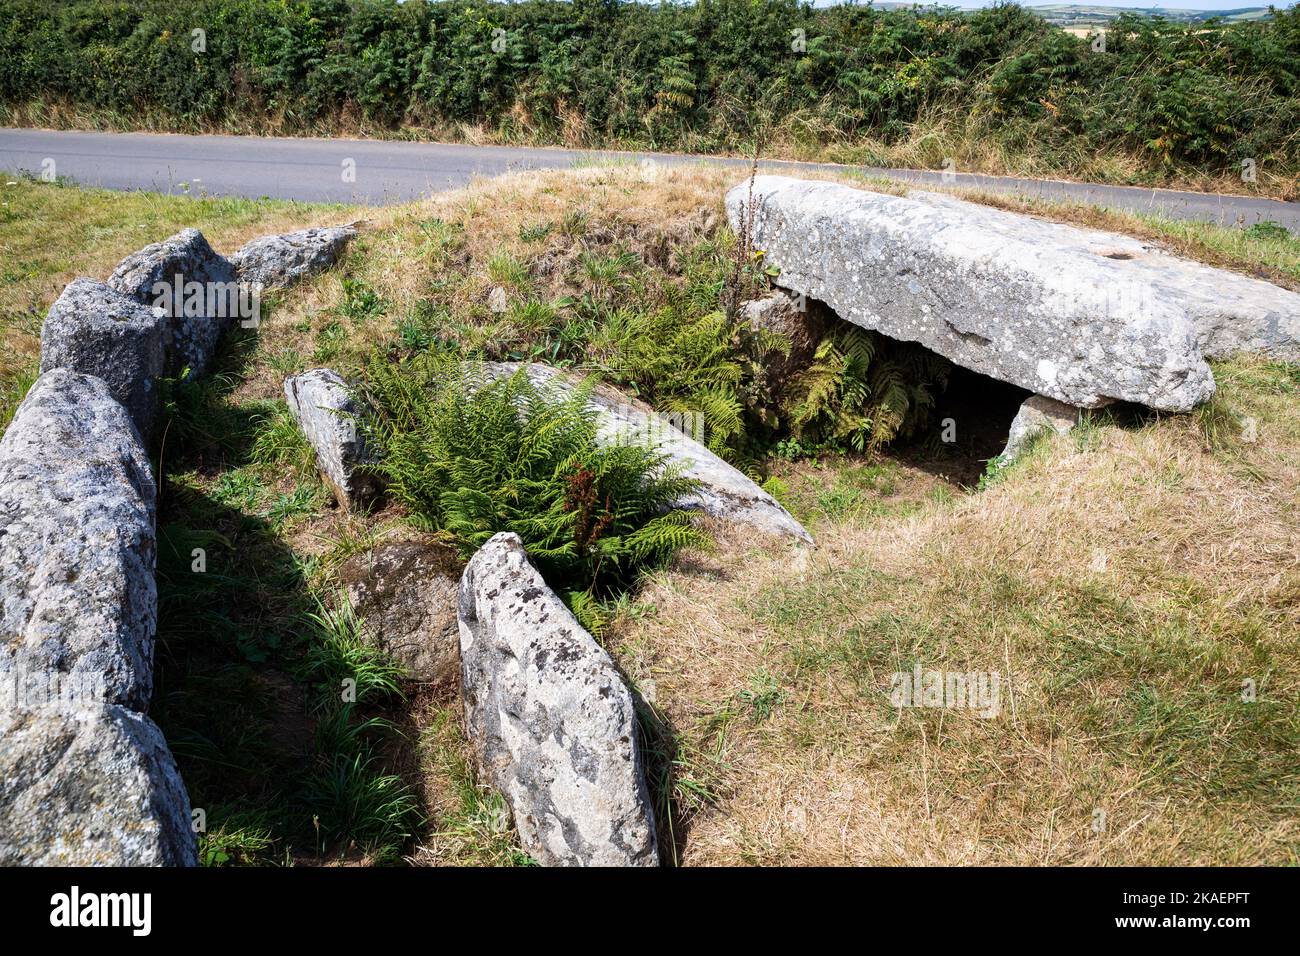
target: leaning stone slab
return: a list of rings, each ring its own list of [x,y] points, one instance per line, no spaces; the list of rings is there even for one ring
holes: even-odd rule
[[[788,511],[750,479],[648,407],[607,386],[600,386],[591,393],[589,405],[597,413],[597,441],[608,444],[646,443],[654,446],[672,462],[682,467],[684,475],[701,483],[698,490],[676,504],[682,508],[700,511],[725,521],[749,525],[766,533],[812,544],[814,539]],[[563,390],[575,389],[579,382],[556,369],[536,363],[526,365],[528,378],[534,385]],[[520,363],[485,363],[484,370],[490,376],[512,376],[520,367]]]
[[[320,272],[332,265],[357,233],[356,229],[349,225],[334,227],[308,229],[287,234],[263,237],[250,241],[230,258],[238,280],[242,283],[254,284],[264,289],[277,289],[287,287],[302,279]]]
[[[48,313],[41,331],[41,372],[62,368],[103,378],[113,396],[124,406],[144,439],[150,438],[159,409],[161,379],[167,372],[167,360],[170,343],[170,323],[163,309],[144,305],[95,280],[80,277],[68,285]]]
[[[1005,463],[1016,459],[1025,449],[1033,438],[1043,432],[1054,432],[1062,435],[1067,434],[1078,422],[1080,409],[1043,396],[1031,396],[1021,406],[1011,425],[1007,442],[1000,456]]]
[[[102,704],[70,709],[54,706],[15,709],[5,700],[0,707],[0,866],[193,866],[198,864],[188,796],[160,730],[149,718],[118,705]]]
[[[360,469],[373,459],[359,430],[356,418],[358,407],[343,379],[333,370],[323,368],[310,370],[286,379],[284,390],[288,407],[315,451],[320,470],[334,488],[341,504],[360,505],[372,499],[378,491],[378,481]]]
[[[779,285],[828,304],[841,318],[900,340],[916,341],[967,368],[1079,407],[1095,407],[1115,398],[1171,411],[1187,411],[1212,396],[1215,383],[1202,351],[1195,308],[1175,292],[1180,283],[1201,273],[1175,257],[1161,256],[1136,267],[1140,245],[1133,240],[922,193],[902,199],[826,182],[762,175],[754,180],[753,242],[780,271]],[[749,186],[743,183],[729,191],[726,202],[733,225],[740,229]]]
[[[108,285],[140,303],[164,307],[171,321],[174,352],[170,370],[174,375],[187,366],[194,375],[201,375],[211,363],[221,336],[236,318],[239,307],[238,287],[231,264],[215,252],[197,229],[186,229],[164,241],[147,246],[124,259],[109,278]]]
[[[131,419],[101,379],[56,368],[39,376],[0,442],[0,676],[60,674],[63,679],[101,685],[103,699],[144,711],[151,696],[152,658],[156,624],[155,543],[155,489],[148,459]]]
[[[470,561],[459,584],[459,624],[463,698],[467,731],[482,775],[502,792],[511,808],[523,848],[542,865],[653,866],[658,864],[654,821],[636,740],[636,721],[632,698],[608,655],[581,626],[532,566],[517,535],[502,532],[489,540]]]

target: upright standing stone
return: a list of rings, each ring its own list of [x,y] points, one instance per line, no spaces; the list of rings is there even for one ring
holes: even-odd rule
[[[143,304],[159,305],[166,310],[171,322],[174,353],[171,372],[177,373],[187,366],[194,375],[202,375],[211,363],[222,335],[237,317],[240,299],[232,265],[214,251],[199,230],[191,228],[133,253],[120,263],[108,280],[108,286]]]
[[[374,462],[358,426],[357,417],[359,409],[344,380],[334,370],[322,368],[310,370],[286,379],[284,389],[288,407],[314,450],[320,470],[333,487],[341,504],[355,506],[364,504],[380,492],[377,477],[366,473],[363,467]]]
[[[1006,462],[1012,461],[1020,455],[1037,435],[1044,432],[1054,432],[1061,435],[1068,434],[1078,422],[1080,410],[1076,408],[1043,396],[1031,396],[1021,406],[1010,427],[1007,443],[1000,456]]]
[[[467,730],[483,776],[502,792],[511,808],[523,848],[542,865],[651,866],[658,864],[654,821],[636,741],[636,718],[632,700],[609,656],[580,625],[531,564],[517,535],[503,532],[490,539],[468,563],[460,584],[459,613],[462,689]]]
[[[770,385],[779,392],[812,362],[817,348],[835,320],[824,304],[800,295],[793,295],[782,289],[775,289],[765,297],[745,303],[741,309],[741,316],[755,330],[776,333],[789,340],[791,350],[786,354],[772,354],[765,358],[765,371]]]
[[[167,372],[167,359],[170,342],[170,324],[163,309],[144,305],[95,280],[80,277],[69,284],[47,314],[41,333],[41,372],[59,368],[95,376],[105,381],[114,397],[126,408],[143,439],[150,440],[160,405],[160,380]]]

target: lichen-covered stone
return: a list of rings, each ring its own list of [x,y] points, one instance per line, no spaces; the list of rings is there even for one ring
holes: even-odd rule
[[[0,442],[0,676],[20,671],[31,674],[58,673],[70,680],[101,681],[106,700],[144,711],[151,696],[152,658],[156,624],[155,543],[155,488],[149,462],[133,423],[101,379],[56,368],[39,376]]]
[[[197,850],[188,795],[161,732],[149,718],[117,705],[101,704],[69,709],[53,706],[31,709],[0,706],[0,866],[197,866]]]
[[[1181,309],[1193,324],[1202,356],[1211,359],[1225,358],[1240,352],[1263,354],[1278,359],[1300,363],[1300,295],[1268,282],[1173,256],[1149,242],[1114,233],[1066,226],[1034,219],[1029,221],[1051,228],[1068,242],[1083,241],[1086,247],[1076,263],[1087,270],[1099,257],[1116,264],[1109,267],[1120,270],[1126,284],[1114,296],[1140,309],[1143,303],[1158,302]],[[914,192],[911,197],[967,214],[973,205],[978,211],[986,208],[942,194]]]
[[[517,535],[500,532],[472,557],[459,584],[459,627],[466,729],[483,778],[501,791],[511,808],[523,849],[542,865],[649,866],[658,865],[654,820],[636,741],[636,719],[632,698],[608,655],[581,626],[532,566]]]
[[[335,227],[313,228],[286,234],[263,237],[250,241],[230,258],[239,282],[255,284],[266,290],[288,287],[301,279],[315,274],[331,266],[342,253],[348,242],[357,235],[356,229],[349,225]]]
[[[175,374],[187,367],[193,375],[202,375],[211,363],[222,335],[238,317],[237,285],[231,264],[215,252],[198,229],[186,229],[164,241],[147,246],[124,259],[108,279],[109,286],[140,303],[164,308],[170,320],[173,346],[170,371]],[[183,295],[179,299],[169,291],[160,291],[161,285],[175,291],[178,282]],[[201,294],[201,299],[185,292],[187,288]]]
[[[167,359],[170,342],[170,324],[163,309],[144,305],[95,280],[80,277],[69,284],[50,309],[41,331],[41,372],[62,368],[103,378],[113,395],[126,409],[146,442],[152,435],[160,404],[160,380],[167,372]]]
[[[359,409],[344,380],[331,369],[322,368],[310,370],[285,379],[284,390],[288,407],[315,451],[320,470],[334,488],[341,504],[354,506],[365,505],[379,492],[378,479],[360,469],[374,460],[358,427],[357,416]]]
[[[1176,258],[1152,254],[1137,241],[919,192],[904,199],[826,182],[761,175],[754,180],[754,244],[779,271],[779,285],[827,304],[841,318],[900,340],[916,341],[967,368],[1079,407],[1095,407],[1115,398],[1173,411],[1188,411],[1214,394],[1214,380],[1202,353],[1195,311],[1176,291],[1181,280],[1198,273]],[[739,226],[749,184],[731,189],[726,201],[733,224]]]
[[[408,669],[414,679],[440,688],[455,686],[460,670],[457,594],[464,563],[453,547],[431,540],[406,540],[381,543],[370,550],[355,554],[339,567],[338,578],[363,625],[364,636]]]
[[[606,444],[648,444],[666,456],[669,462],[680,467],[685,476],[700,482],[698,489],[676,504],[684,509],[697,510],[724,521],[748,525],[772,535],[812,544],[813,538],[788,511],[750,479],[676,426],[686,426],[688,431],[702,425],[701,419],[685,419],[676,423],[656,414],[652,409],[606,385],[592,391],[588,404],[596,412],[597,440]],[[536,363],[526,365],[529,380],[539,387],[568,391],[577,387],[578,381],[553,368]],[[520,368],[520,363],[484,363],[485,373],[490,376],[509,376]]]
[[[806,368],[813,360],[816,350],[835,318],[823,303],[777,288],[765,297],[745,303],[741,310],[741,316],[756,330],[776,333],[788,341],[790,346],[787,354],[772,350],[765,358],[765,370],[770,386],[778,392],[789,384],[791,379]]]
[[[1010,427],[1007,443],[1000,456],[1004,462],[1010,462],[1019,456],[1035,436],[1046,431],[1066,435],[1078,423],[1079,409],[1043,396],[1031,396],[1021,406]]]

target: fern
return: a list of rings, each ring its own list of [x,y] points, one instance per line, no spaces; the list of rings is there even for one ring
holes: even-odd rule
[[[367,366],[363,398],[373,411],[366,421],[367,438],[375,443],[382,463],[376,467],[416,524],[429,530],[449,532],[467,555],[500,531],[515,531],[545,576],[557,588],[603,594],[631,583],[643,567],[659,565],[682,547],[704,544],[705,538],[674,505],[697,487],[658,451],[635,444],[597,445],[595,412],[589,407],[590,382],[568,394],[534,385],[522,369],[510,378],[494,380],[481,368],[428,352],[399,365],[379,356]]]
[[[803,447],[831,447],[869,453],[900,437],[910,437],[928,425],[936,394],[945,387],[951,366],[945,359],[913,343],[898,342],[859,327],[843,325],[821,340],[812,361],[783,401],[793,436]]]

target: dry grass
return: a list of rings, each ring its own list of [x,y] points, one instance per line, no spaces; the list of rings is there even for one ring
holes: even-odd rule
[[[715,754],[718,800],[693,818],[682,856],[686,864],[1206,864],[1295,863],[1300,852],[1296,807],[1300,789],[1300,664],[1300,375],[1292,368],[1247,363],[1219,368],[1225,402],[1259,422],[1253,445],[1222,433],[1212,451],[1192,418],[1165,418],[1132,429],[1103,424],[1045,445],[983,494],[935,497],[932,480],[899,467],[894,481],[845,514],[806,511],[821,545],[813,555],[734,542],[712,558],[710,574],[684,569],[662,576],[642,597],[658,609],[654,620],[620,628],[615,652],[629,672],[655,686],[657,703],[693,750]],[[919,664],[925,669],[1001,674],[1001,712],[994,720],[951,709],[894,709],[888,699],[891,675]],[[765,720],[751,704],[758,683],[775,703]],[[1242,701],[1243,680],[1256,681],[1258,700]],[[807,473],[816,493],[827,484],[825,472]]]

